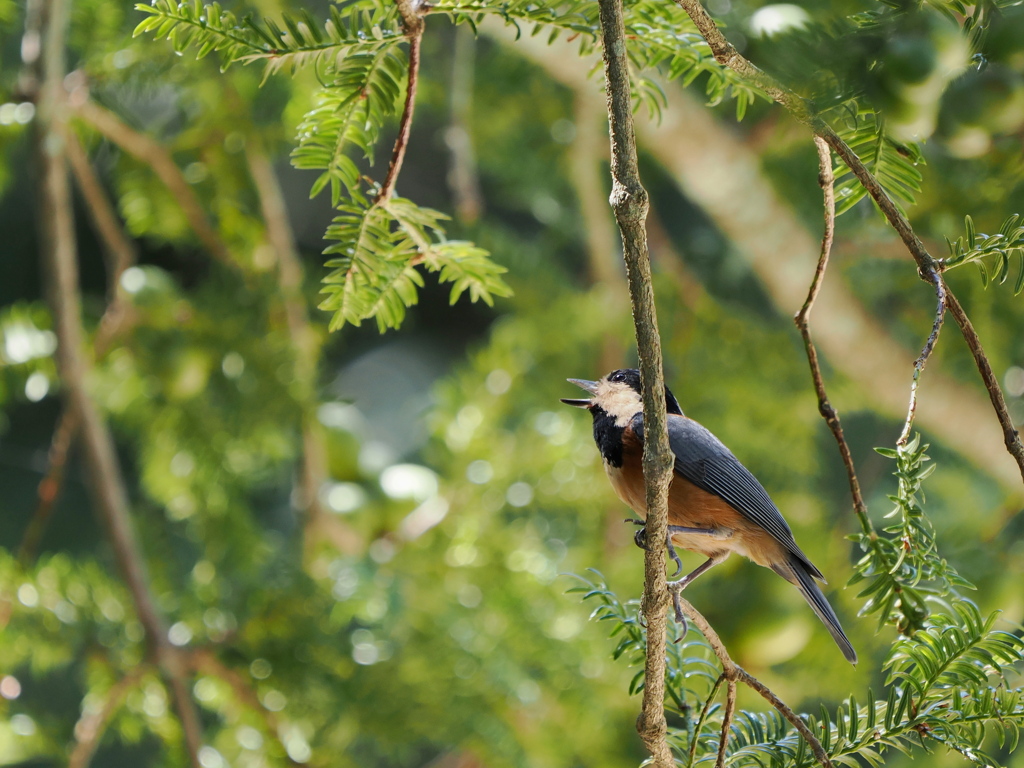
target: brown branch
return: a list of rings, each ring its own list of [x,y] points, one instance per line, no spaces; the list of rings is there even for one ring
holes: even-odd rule
[[[74,727],[75,744],[68,760],[68,768],[87,768],[98,747],[104,733],[111,720],[124,703],[127,696],[145,674],[152,670],[146,665],[139,665],[132,669],[108,690],[101,707],[89,713],[84,712]]]
[[[137,250],[133,242],[125,233],[118,215],[76,134],[68,129],[64,136],[67,148],[67,157],[76,183],[86,203],[86,207],[104,250],[106,258],[108,291],[108,300],[114,303],[118,290],[119,279],[125,270],[137,263]]]
[[[70,130],[63,130],[69,164],[107,257],[108,304],[100,321],[94,343],[95,354],[102,358],[114,339],[124,330],[129,318],[129,309],[117,287],[124,270],[136,263],[137,253],[133,243],[125,234],[116,213],[74,132]],[[65,407],[53,435],[48,455],[48,471],[37,488],[38,503],[24,534],[18,553],[19,560],[25,565],[34,560],[40,542],[51,517],[63,483],[67,459],[80,425],[79,415],[72,407]]]
[[[690,622],[700,630],[721,664],[723,670],[722,675],[728,683],[741,682],[759,694],[767,701],[788,721],[792,724],[809,745],[817,761],[825,768],[833,768],[833,764],[817,738],[799,716],[763,683],[738,666],[731,658],[720,638],[704,617],[692,604],[680,597],[678,601],[680,607]]]
[[[947,286],[946,295],[947,308],[959,326],[969,349],[974,357],[983,381],[1004,433],[1004,442],[1008,452],[1014,457],[1021,469],[1022,480],[1024,480],[1024,446],[1021,442],[1019,433],[1014,427],[1001,388],[982,348],[980,340],[970,320],[952,291]]]
[[[728,743],[728,736],[736,708],[737,687],[736,680],[730,679],[727,682],[727,697],[725,709],[723,715],[718,751],[716,761],[716,768],[725,768],[726,755]]]
[[[612,190],[610,200],[621,233],[635,327],[643,393],[645,432],[643,463],[646,486],[646,528],[649,541],[659,543],[667,540],[667,495],[672,476],[673,454],[668,442],[661,346],[655,307],[645,226],[649,202],[639,177],[632,113],[622,0],[599,0],[607,105],[611,138],[611,162]],[[667,729],[664,711],[667,596],[664,547],[654,546],[645,552],[645,582],[642,611],[647,624],[647,641],[643,698],[637,729],[652,757],[652,764],[661,768],[673,767],[674,761],[666,740]]]
[[[837,135],[833,129],[813,113],[798,95],[786,89],[740,54],[726,39],[712,19],[697,0],[675,0],[691,19],[707,42],[718,62],[743,76],[785,108],[796,118],[824,140],[857,178],[904,243],[917,265],[919,274],[923,280],[934,283],[932,272],[941,272],[941,264],[932,257],[915,233],[903,213],[852,149]],[[988,391],[1004,434],[1008,452],[1016,461],[1024,480],[1024,448],[1007,412],[999,408],[998,403],[1003,397],[997,381],[990,377],[990,365],[966,315],[961,312],[952,314],[959,325]]]
[[[717,679],[709,692],[694,729],[689,748],[688,755],[687,768],[691,768],[694,761],[701,731],[709,713],[715,697],[721,685],[726,679],[724,672]]]
[[[398,134],[394,146],[388,172],[374,203],[386,203],[392,195],[404,158],[410,135],[415,104],[422,41],[425,25],[423,4],[414,0],[396,0],[396,4],[403,23],[405,35],[409,42],[409,58],[406,96]]]
[[[180,169],[164,146],[153,138],[130,127],[112,112],[85,98],[75,111],[76,115],[117,146],[151,168],[175,199],[203,247],[212,257],[230,267],[237,268],[237,264],[232,257],[226,244],[210,223],[203,207]]]
[[[25,16],[40,27],[26,30],[26,36],[42,40],[42,56],[38,63],[26,62],[39,84],[34,140],[38,165],[38,223],[47,297],[58,341],[57,362],[67,408],[74,410],[80,417],[84,451],[96,507],[132,599],[151,652],[165,677],[171,682],[192,765],[197,767],[201,735],[198,716],[184,684],[175,651],[167,639],[164,623],[149,589],[145,561],[135,535],[123,479],[110,432],[88,390],[89,363],[83,352],[85,337],[82,319],[72,198],[66,163],[66,128],[68,105],[64,89],[65,65],[65,41],[69,12],[66,0],[33,1],[41,6]]]
[[[824,228],[819,259],[805,302],[793,319],[802,336],[818,401],[819,412],[825,420],[834,437],[847,472],[854,509],[865,533],[871,531],[871,524],[860,487],[851,452],[843,431],[839,415],[828,398],[815,346],[811,337],[809,325],[809,316],[820,290],[827,267],[834,239],[835,225],[835,209],[834,176],[830,151],[824,140],[816,136],[814,140],[819,160],[819,184],[823,190]]]
[[[934,284],[937,298],[937,306],[931,332],[919,356],[915,361],[907,415],[902,432],[897,440],[897,446],[905,446],[908,442],[915,415],[917,403],[917,392],[920,376],[933,350],[944,320],[946,305],[946,289],[943,279],[937,270],[931,270],[927,273],[928,279]]]
[[[68,457],[81,420],[72,403],[66,402],[53,435],[47,457],[48,467],[46,474],[38,485],[36,507],[23,535],[18,552],[18,559],[23,566],[27,567],[35,558],[41,541],[56,505],[63,482]]]

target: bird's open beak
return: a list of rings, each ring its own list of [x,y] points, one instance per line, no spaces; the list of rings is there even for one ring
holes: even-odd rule
[[[573,379],[566,379],[592,394],[596,392],[597,382],[585,380]],[[562,398],[561,402],[571,406],[582,408],[589,408],[592,404],[591,399],[576,399]]]

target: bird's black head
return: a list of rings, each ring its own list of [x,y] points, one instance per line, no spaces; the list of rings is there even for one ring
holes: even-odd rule
[[[564,403],[578,407],[591,409],[592,413],[602,411],[624,426],[634,415],[642,410],[642,390],[640,373],[636,368],[615,370],[596,382],[573,379],[569,380],[592,394],[591,399],[561,399]],[[666,385],[665,391],[667,413],[682,415],[682,411],[676,398]]]

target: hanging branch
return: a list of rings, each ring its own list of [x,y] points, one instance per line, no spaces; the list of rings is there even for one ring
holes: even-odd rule
[[[69,453],[80,424],[78,414],[71,402],[65,402],[52,437],[47,457],[48,470],[38,486],[36,506],[23,535],[18,551],[18,560],[23,566],[27,566],[34,561],[47,526],[53,513],[63,482]]]
[[[123,331],[128,315],[128,307],[118,290],[121,273],[137,262],[137,253],[133,243],[125,234],[113,206],[109,200],[76,135],[72,130],[64,130],[63,134],[70,168],[107,257],[108,304],[100,321],[94,341],[94,350],[97,357],[103,356],[117,335]],[[37,490],[38,501],[19,547],[18,558],[24,565],[34,560],[40,542],[51,517],[64,480],[67,460],[80,426],[79,414],[68,403],[63,410],[53,435],[47,457],[48,469]]]
[[[46,289],[58,342],[57,362],[67,407],[77,412],[81,421],[81,434],[96,507],[145,633],[149,649],[170,687],[184,733],[187,752],[194,768],[199,768],[198,752],[201,745],[201,726],[174,649],[168,641],[164,622],[149,588],[145,562],[135,534],[122,475],[110,431],[88,391],[89,362],[83,353],[85,336],[82,319],[72,198],[67,170],[65,137],[68,107],[64,89],[65,67],[65,40],[70,12],[66,0],[34,0],[26,14],[26,42],[36,41],[22,48],[35,56],[25,56],[26,67],[32,74],[28,80],[39,85],[36,96],[35,146],[38,165],[39,225]]]
[[[827,267],[834,239],[835,225],[835,209],[834,176],[830,151],[824,140],[816,135],[814,139],[819,161],[819,184],[823,190],[824,230],[818,263],[804,304],[793,319],[802,336],[818,401],[819,411],[834,436],[847,472],[854,509],[865,533],[870,531],[871,525],[866,504],[863,498],[850,449],[845,437],[839,415],[828,399],[816,349],[811,337],[809,325],[809,316],[820,290]]]
[[[907,219],[856,154],[827,124],[811,112],[807,104],[796,94],[782,86],[740,54],[726,39],[714,21],[697,0],[675,0],[691,19],[708,44],[716,60],[744,77],[785,108],[799,121],[809,127],[814,134],[822,138],[858,179],[901,239],[915,261],[922,279],[934,283],[931,273],[941,273],[943,265],[932,257],[914,232]],[[954,294],[946,287],[946,301],[964,336],[990,397],[1003,430],[1008,451],[1015,459],[1024,480],[1024,447],[1008,413],[999,403],[1005,404],[998,382],[991,373],[991,366],[977,336],[965,313],[952,311],[954,303],[959,307]]]
[[[416,96],[422,39],[425,27],[424,13],[427,9],[424,4],[418,0],[396,0],[396,5],[402,20],[405,35],[409,42],[409,57],[406,95],[403,112],[388,171],[380,191],[375,200],[375,204],[386,204],[392,195],[402,166],[411,131]]]
[[[946,296],[947,290],[941,275],[933,269],[928,271],[927,277],[935,287],[937,302],[937,306],[931,332],[920,354],[915,362],[909,401],[908,412],[903,429],[897,441],[897,445],[905,446],[908,442],[915,415],[917,403],[917,392],[920,375],[924,368],[933,350],[943,323],[946,307]]]
[[[656,544],[645,552],[645,584],[641,610],[647,625],[647,641],[642,709],[637,724],[638,731],[658,768],[670,768],[675,763],[666,741],[667,728],[664,712],[667,606],[667,589],[664,548],[659,544],[667,540],[667,500],[674,459],[668,440],[661,351],[645,227],[645,220],[649,205],[647,193],[640,182],[632,118],[630,87],[621,0],[599,0],[607,103],[611,136],[611,162],[612,190],[610,201],[621,233],[636,332],[643,393],[645,432],[643,463],[646,486],[646,525],[648,540]]]

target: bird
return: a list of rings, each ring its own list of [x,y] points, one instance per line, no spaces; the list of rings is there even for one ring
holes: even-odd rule
[[[708,560],[673,584],[675,596],[693,580],[736,552],[769,569],[795,585],[829,632],[847,660],[856,665],[857,656],[836,615],[815,580],[826,582],[823,575],[796,543],[792,531],[760,482],[713,433],[696,421],[686,416],[667,385],[665,391],[669,443],[675,458],[668,502],[668,547],[681,571],[682,564],[671,545],[702,554]],[[646,496],[642,462],[644,431],[641,379],[638,369],[616,369],[598,381],[567,379],[593,396],[581,399],[561,398],[565,404],[589,410],[593,418],[593,434],[613,489],[621,500],[643,519],[646,512]],[[646,547],[642,529],[637,535],[637,543]]]

